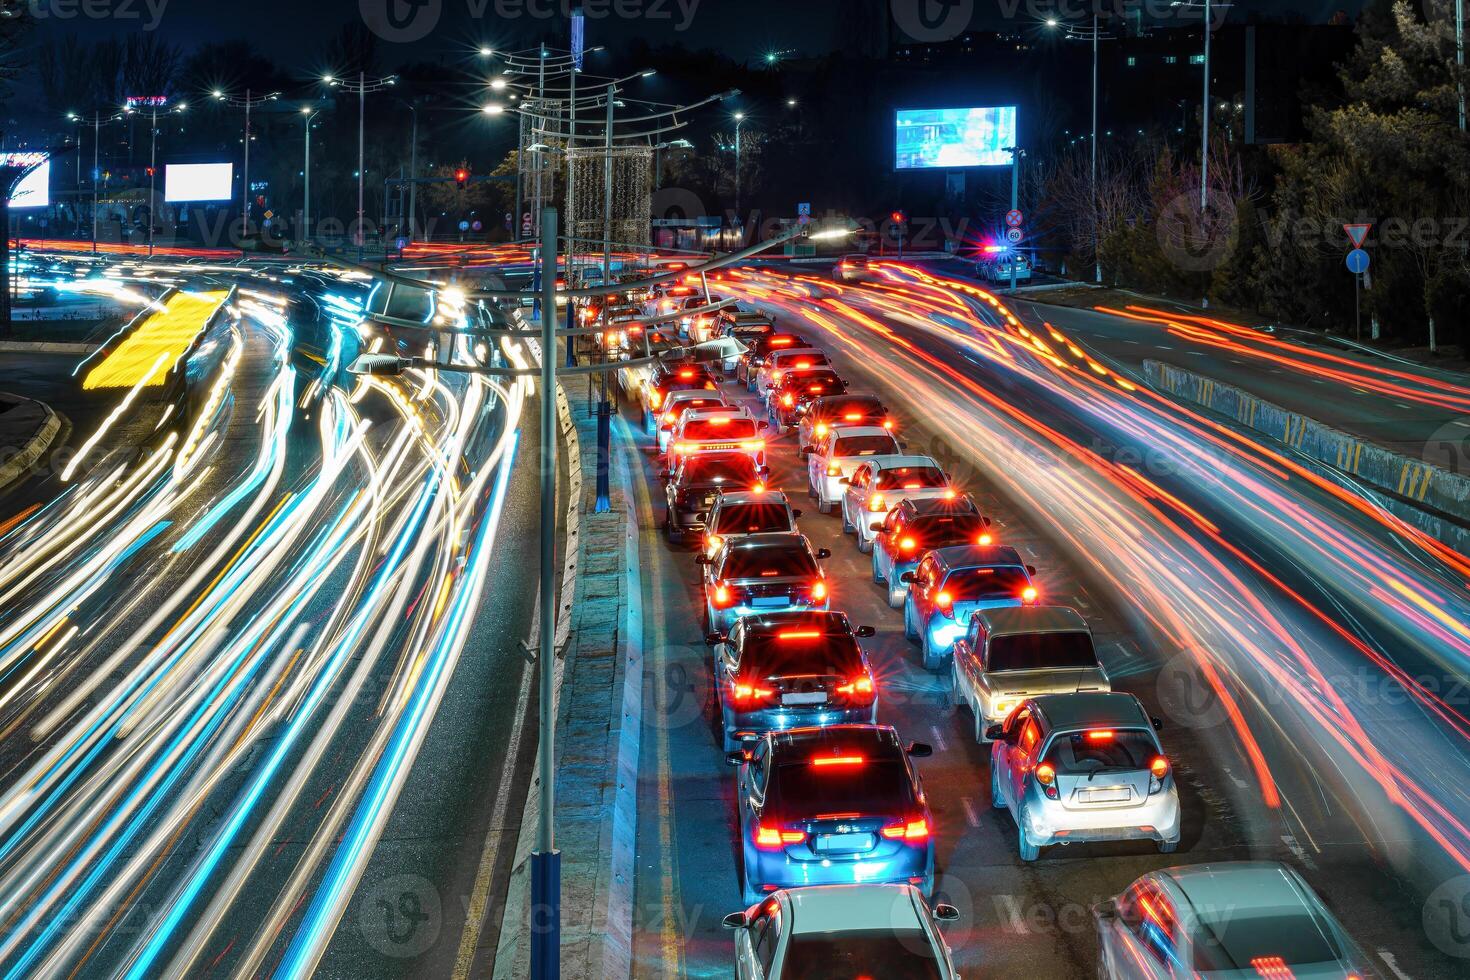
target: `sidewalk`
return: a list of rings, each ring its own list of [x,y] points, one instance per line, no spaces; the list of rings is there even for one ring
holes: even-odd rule
[[[0,491],[24,476],[28,469],[46,452],[61,427],[60,418],[48,405],[25,397],[0,393]]]

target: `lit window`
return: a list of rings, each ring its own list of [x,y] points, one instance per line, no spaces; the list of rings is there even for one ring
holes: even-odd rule
[[[1203,65],[1205,62],[1205,58],[1203,54],[1195,54],[1190,57],[1190,64]]]
[[[1176,64],[1178,60],[1177,56],[1169,55],[1164,57],[1164,62],[1167,64]]]
[[[1127,56],[1127,67],[1135,67],[1137,63],[1137,60],[1136,56]]]

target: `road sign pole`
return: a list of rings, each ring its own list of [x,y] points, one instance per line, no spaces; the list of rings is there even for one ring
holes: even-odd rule
[[[1012,214],[1018,212],[1019,165],[1020,152],[1019,148],[1012,148],[1011,154],[1012,158],[1011,207]],[[1019,251],[1015,248],[1010,257],[1010,288],[1013,293],[1017,287],[1017,258]]]
[[[1362,274],[1355,274],[1355,339],[1361,342],[1361,296]]]

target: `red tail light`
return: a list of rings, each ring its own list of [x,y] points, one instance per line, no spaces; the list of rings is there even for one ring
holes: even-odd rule
[[[893,824],[882,828],[881,835],[888,839],[901,839],[911,841],[919,841],[928,839],[930,832],[926,819],[921,817],[904,823]]]
[[[814,435],[818,437],[826,435],[829,430],[828,426],[824,423],[817,423],[814,428]]]
[[[953,601],[953,597],[948,591],[941,591],[935,595],[935,606],[939,609],[946,612],[952,608]]]
[[[860,413],[846,413],[843,419],[850,421],[859,421],[862,417]]]
[[[1035,768],[1035,780],[1042,786],[1044,794],[1051,799],[1059,799],[1054,767],[1048,763],[1042,763]]]
[[[1024,603],[1033,604],[1037,601],[1039,593],[1037,589],[1033,586],[1028,586],[1022,589],[1021,597]]]
[[[903,551],[910,552],[914,550],[917,546],[917,542],[911,537],[904,537],[900,543],[900,547]]]
[[[767,699],[774,696],[775,691],[754,685],[736,683],[732,682],[732,690],[736,703],[742,703]]]
[[[819,601],[825,600],[828,596],[828,589],[825,581],[819,579],[813,584],[811,594],[813,599]]]
[[[795,403],[794,395],[788,393],[782,396],[781,402],[784,407],[794,407]]]
[[[864,764],[865,760],[864,756],[825,756],[813,758],[811,764],[819,768],[845,766],[858,766]]]
[[[987,533],[982,533],[977,538],[977,544],[981,546],[990,546],[993,542],[993,538],[991,534]]]
[[[724,585],[717,585],[712,596],[713,604],[718,608],[726,608],[732,601],[732,595],[729,589]]]
[[[868,695],[874,693],[874,683],[871,675],[865,672],[855,678],[850,682],[837,688],[838,693],[846,695]]]
[[[894,422],[891,420],[884,420],[882,424],[884,429],[891,430],[894,428]]]
[[[1150,773],[1155,778],[1161,780],[1169,773],[1170,767],[1168,760],[1162,756],[1154,758],[1150,764]]]
[[[791,831],[757,824],[754,833],[754,842],[757,848],[769,850],[778,850],[785,845],[800,843],[805,840],[806,834],[800,831]]]

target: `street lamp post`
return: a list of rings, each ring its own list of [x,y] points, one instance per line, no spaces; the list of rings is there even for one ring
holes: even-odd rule
[[[1098,234],[1099,228],[1098,171],[1098,141],[1100,41],[1104,38],[1101,32],[1098,12],[1094,10],[1090,32],[1085,32],[1065,27],[1067,38],[1087,38],[1091,40],[1092,51],[1091,133],[1090,138],[1090,199],[1092,214],[1092,230],[1094,243],[1095,281],[1100,283],[1102,278]],[[1047,27],[1055,29],[1060,26],[1060,20],[1051,17],[1045,22]]]
[[[241,249],[244,250],[249,227],[249,197],[250,193],[249,170],[250,143],[252,138],[251,129],[251,115],[253,108],[278,98],[280,93],[274,92],[258,96],[252,95],[251,89],[247,87],[243,99],[227,95],[218,89],[212,93],[214,98],[233,107],[244,107],[245,117],[242,185],[242,210]]]
[[[301,238],[310,239],[310,159],[311,139],[310,134],[312,122],[321,109],[313,110],[308,107],[302,107],[301,111],[304,117],[304,155],[303,174],[304,180],[302,230]]]
[[[397,83],[397,75],[390,75],[368,80],[363,70],[359,70],[356,82],[348,81],[329,75],[323,77],[323,81],[330,85],[339,86],[345,91],[359,95],[359,107],[357,217],[354,237],[357,247],[358,261],[361,262],[364,249],[364,238],[365,136],[365,95],[371,92],[378,92]]]
[[[742,231],[744,223],[741,218],[742,210],[742,179],[741,128],[745,119],[744,112],[736,112],[733,117],[736,121],[735,132],[735,204],[736,220],[741,222]]]
[[[150,151],[150,161],[148,169],[149,183],[148,214],[149,218],[148,239],[149,256],[154,254],[155,214],[156,201],[155,192],[157,123],[157,105],[153,105],[151,113]],[[187,108],[187,103],[179,103],[168,111],[184,112]]]
[[[1466,99],[1463,73],[1465,65],[1464,28],[1464,13],[1463,0],[1455,0],[1456,61],[1457,65],[1458,125],[1462,133],[1466,131]]]

